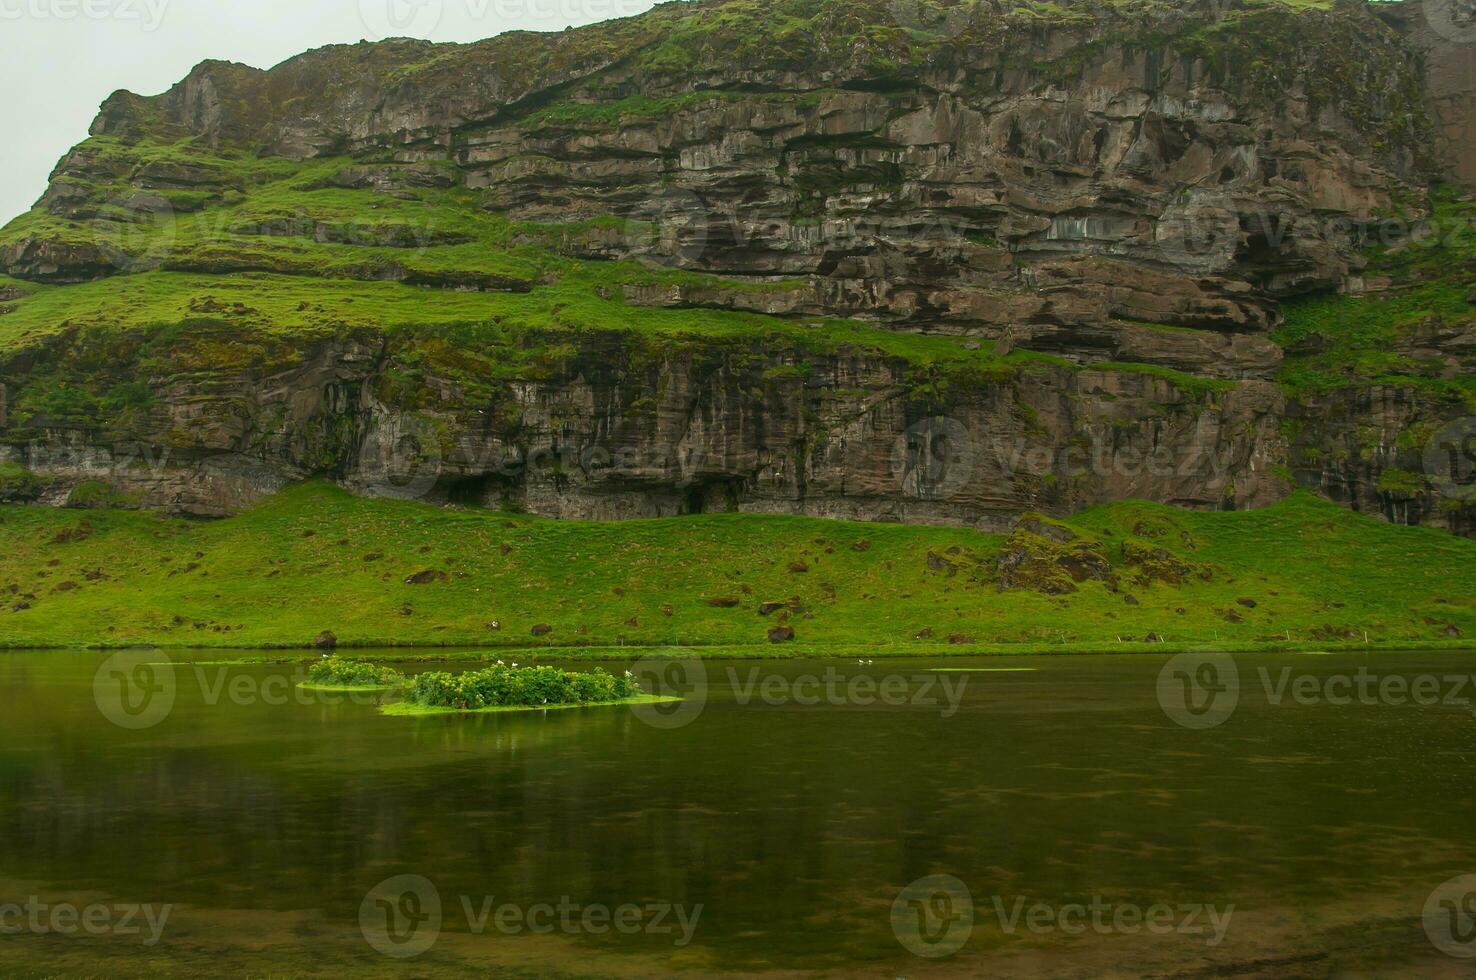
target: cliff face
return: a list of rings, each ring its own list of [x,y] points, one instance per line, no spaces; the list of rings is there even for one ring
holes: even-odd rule
[[[1434,151],[1443,170],[1468,186],[1476,185],[1476,102],[1476,58],[1471,57],[1476,40],[1476,8],[1463,0],[1419,0],[1419,2],[1389,4],[1378,10],[1379,15],[1407,38],[1409,46],[1422,60],[1425,78],[1425,100],[1434,128]]]
[[[655,353],[616,334],[592,339],[562,360],[553,376],[515,380],[496,399],[467,400],[452,380],[432,372],[417,383],[419,407],[406,411],[406,395],[387,383],[419,358],[414,346],[369,336],[269,347],[230,369],[178,370],[152,409],[109,437],[57,425],[16,456],[53,482],[34,491],[45,502],[65,504],[82,481],[125,488],[139,505],[218,515],[230,513],[292,480],[325,473],[365,493],[462,503],[493,502],[558,516],[609,519],[729,510],[1004,527],[1023,509],[1073,510],[1094,503],[1152,495],[1200,508],[1251,506],[1279,498],[1282,484],[1267,469],[1280,454],[1281,393],[1260,381],[1194,394],[1151,374],[1040,365],[1014,373],[979,377],[949,398],[945,416],[901,361],[857,353],[818,356],[745,345],[702,344],[677,353]],[[81,360],[88,353],[71,338],[48,357]]]
[[[1152,2],[1010,10],[995,4],[728,1],[666,5],[642,17],[558,35],[513,35],[463,47],[401,41],[317,50],[267,72],[212,62],[154,100],[120,92],[105,104],[89,140],[62,161],[39,208],[0,234],[0,263],[17,281],[14,312],[0,318],[0,453],[51,480],[42,498],[64,502],[82,480],[99,480],[145,504],[224,514],[302,475],[327,474],[369,492],[513,503],[558,516],[618,517],[728,508],[996,526],[1024,508],[1059,512],[1131,496],[1201,507],[1251,507],[1277,499],[1298,479],[1399,518],[1469,526],[1423,493],[1392,509],[1376,487],[1398,453],[1324,460],[1374,419],[1408,428],[1469,412],[1447,392],[1410,394],[1411,411],[1391,416],[1359,381],[1307,393],[1286,382],[1284,310],[1304,297],[1366,288],[1371,229],[1394,214],[1417,221],[1433,212],[1426,186],[1442,160],[1463,160],[1461,84],[1444,65],[1476,62],[1471,38],[1428,30],[1420,7],[1376,15],[1364,3],[1160,5]],[[1427,321],[1409,361],[1466,376],[1461,327]],[[431,318],[387,303],[460,304],[439,336]],[[119,446],[144,446],[155,464],[118,463]],[[262,301],[290,291],[302,301],[276,314]]]

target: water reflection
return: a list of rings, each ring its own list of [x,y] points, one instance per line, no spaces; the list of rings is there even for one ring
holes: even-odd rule
[[[739,703],[750,666],[714,665],[705,710],[682,729],[656,729],[624,707],[460,717],[388,718],[346,699],[223,699],[214,666],[203,684],[186,664],[169,717],[153,728],[133,732],[109,723],[92,699],[99,654],[0,654],[0,711],[8,730],[0,750],[0,892],[174,903],[179,909],[162,944],[150,951],[116,941],[20,935],[0,946],[0,970],[24,962],[78,973],[105,960],[108,973],[149,972],[148,956],[188,969],[456,974],[517,962],[577,975],[784,970],[919,976],[1004,971],[1099,975],[1306,958],[1355,970],[1394,967],[1440,973],[1455,962],[1432,949],[1419,929],[1420,910],[1432,887],[1476,866],[1468,772],[1476,742],[1470,710],[1449,706],[1279,706],[1249,698],[1221,729],[1192,733],[1172,724],[1154,699],[1159,658],[1010,659],[1034,671],[971,674],[955,714],[903,704]],[[992,911],[1019,898],[1057,904],[1095,899],[1119,903],[1235,903],[1240,919],[1216,950],[1188,940],[1008,933]],[[654,935],[475,936],[462,909],[496,903],[681,904],[705,909],[689,948]],[[402,873],[432,880],[447,910],[442,937],[427,954],[406,965],[380,957],[362,940],[357,915],[368,890]],[[939,873],[966,882],[979,909],[967,946],[948,960],[922,961],[900,947],[888,917],[903,885]],[[1398,661],[1401,671],[1476,669],[1476,655],[1430,654]],[[287,666],[219,667],[254,690]],[[1353,669],[1366,658],[1324,657],[1297,667],[1322,673]],[[813,661],[762,665],[789,679],[816,673]],[[938,665],[841,665],[847,674]]]

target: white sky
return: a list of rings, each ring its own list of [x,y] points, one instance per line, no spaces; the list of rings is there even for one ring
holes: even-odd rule
[[[28,209],[44,190],[51,168],[70,147],[83,140],[102,100],[119,88],[149,95],[160,93],[185,76],[193,65],[205,59],[229,60],[266,68],[313,47],[390,36],[410,36],[442,41],[471,41],[515,29],[556,30],[638,13],[654,6],[654,0],[0,0],[0,213],[0,225]]]

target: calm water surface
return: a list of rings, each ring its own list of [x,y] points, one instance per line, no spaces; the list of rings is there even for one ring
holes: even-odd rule
[[[1233,715],[1205,731],[1175,725],[1160,706],[1158,681],[1168,657],[996,658],[973,660],[710,662],[701,713],[649,715],[624,707],[404,720],[341,696],[287,696],[291,666],[210,666],[176,653],[170,710],[121,728],[99,706],[95,681],[104,653],[0,653],[0,903],[103,906],[114,922],[130,904],[172,907],[155,944],[141,913],[139,934],[11,928],[0,939],[0,974],[20,976],[608,976],[767,974],[774,976],[1471,976],[1476,935],[1456,905],[1444,948],[1432,941],[1423,911],[1438,885],[1476,870],[1476,723],[1471,704],[1444,703],[1452,678],[1476,674],[1476,653],[1237,657],[1243,687]],[[1332,702],[1319,694],[1272,704],[1261,671],[1274,687],[1289,666],[1305,692],[1356,672],[1442,679],[1441,704]],[[1110,910],[1170,906],[1176,928],[1160,936],[1111,924],[1074,930],[1003,921],[1013,909],[1097,904]],[[1209,905],[1231,914],[1221,942],[1185,909]],[[598,929],[623,906],[641,916],[639,933]],[[855,678],[894,679],[888,704],[871,701]],[[896,900],[911,882],[948,874],[968,893],[929,886]],[[563,903],[572,913],[518,928],[517,919]],[[928,674],[961,666],[1026,670]]]

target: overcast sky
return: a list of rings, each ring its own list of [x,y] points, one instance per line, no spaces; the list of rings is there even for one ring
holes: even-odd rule
[[[0,0],[0,224],[29,209],[45,188],[50,169],[69,148],[84,139],[101,101],[117,89],[157,95],[185,76],[193,65],[204,59],[231,60],[265,69],[314,46],[394,36],[410,36],[442,41],[470,41],[515,29],[554,30],[638,13],[655,5],[651,0]]]

